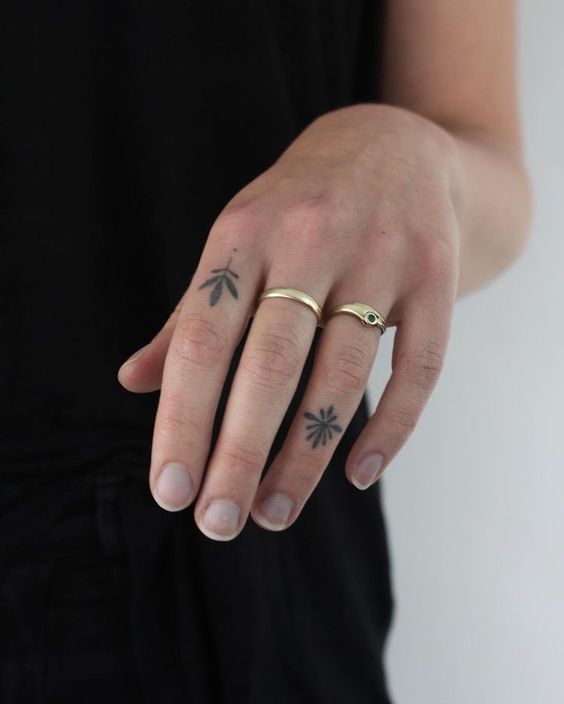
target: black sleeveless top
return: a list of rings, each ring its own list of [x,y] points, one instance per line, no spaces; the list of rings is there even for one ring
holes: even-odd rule
[[[156,702],[164,671],[171,688],[167,702],[387,702],[381,656],[392,613],[387,546],[378,484],[361,493],[344,478],[344,459],[367,419],[366,398],[345,433],[328,469],[295,524],[281,533],[266,532],[249,518],[239,537],[225,544],[209,540],[195,527],[191,508],[172,515],[159,508],[148,492],[151,437],[159,393],[131,394],[119,384],[116,371],[125,359],[156,335],[189,283],[215,217],[233,195],[272,163],[308,123],[320,114],[352,103],[378,100],[380,4],[374,0],[160,0],[38,1],[4,0],[0,14],[0,448],[2,545],[0,556],[5,568],[40,545],[61,512],[70,509],[85,476],[121,477],[120,510],[132,577],[131,617],[136,624],[140,676]],[[170,581],[183,586],[186,601],[178,607],[207,615],[193,621],[169,618]],[[319,328],[298,391],[270,454],[279,449],[311,368]],[[151,644],[162,652],[191,652],[192,662],[180,656],[174,669],[165,656],[150,658]],[[244,337],[233,360],[216,420],[217,432]],[[210,695],[213,677],[231,694],[224,699]]]

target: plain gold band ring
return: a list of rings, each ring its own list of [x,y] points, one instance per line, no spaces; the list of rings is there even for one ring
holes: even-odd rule
[[[365,326],[376,327],[380,329],[381,334],[384,334],[386,330],[386,323],[384,317],[369,305],[357,302],[355,303],[343,304],[339,305],[332,309],[326,317],[327,320],[334,315],[340,313],[348,313],[353,315],[359,319]]]
[[[322,312],[321,308],[314,298],[308,294],[300,290],[292,288],[271,288],[263,291],[258,300],[257,305],[263,300],[267,298],[285,298],[295,300],[308,306],[315,314],[319,323],[322,319]]]

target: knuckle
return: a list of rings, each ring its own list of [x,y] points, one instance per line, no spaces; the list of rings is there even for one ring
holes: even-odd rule
[[[321,234],[330,226],[332,210],[328,194],[323,193],[307,196],[301,198],[289,206],[284,213],[283,219],[287,229],[300,235],[300,239],[305,236],[314,237]]]
[[[254,345],[249,350],[246,360],[242,362],[243,368],[253,379],[263,384],[276,386],[286,384],[298,375],[300,367],[300,346],[297,340],[290,336],[273,333],[263,333]]]
[[[427,345],[415,351],[399,356],[394,366],[394,372],[396,370],[410,382],[416,386],[424,389],[428,389],[434,385],[444,365],[444,354],[436,345],[428,344]]]
[[[337,354],[328,357],[321,362],[321,371],[323,383],[332,390],[345,394],[356,395],[364,391],[367,385],[370,373],[371,364],[366,350],[353,344],[341,348]]]
[[[227,444],[220,454],[222,463],[228,468],[230,474],[234,472],[240,474],[254,478],[261,473],[266,461],[267,451],[263,448],[257,445],[243,444],[239,442]]]
[[[220,360],[229,346],[229,342],[226,333],[221,331],[218,325],[208,320],[200,318],[185,318],[179,320],[174,336],[173,352],[185,361],[204,366],[211,366]]]
[[[260,230],[262,222],[264,218],[264,206],[259,197],[228,205],[217,217],[211,228],[210,236],[224,238],[238,241],[246,237],[254,237],[254,233]]]
[[[159,431],[163,432],[167,437],[178,438],[185,438],[190,437],[202,441],[207,437],[208,431],[208,427],[205,421],[192,413],[183,413],[180,406],[165,413],[160,420],[159,425]]]
[[[412,406],[398,405],[386,413],[385,418],[385,422],[390,426],[397,429],[402,435],[411,433],[414,429],[418,421],[419,415],[416,409]]]
[[[449,278],[454,271],[454,249],[451,236],[440,228],[436,228],[435,230],[416,233],[415,239],[418,243],[418,268],[424,280],[428,282],[440,282]]]
[[[300,482],[310,486],[316,484],[325,470],[327,463],[321,456],[310,449],[305,451],[297,451],[291,458],[288,464],[296,469],[300,476]]]

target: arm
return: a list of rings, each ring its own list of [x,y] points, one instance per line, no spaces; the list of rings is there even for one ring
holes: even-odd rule
[[[512,4],[506,0],[390,0],[384,43],[384,102],[349,105],[323,114],[308,125],[265,172],[261,173],[234,196],[216,218],[195,274],[181,301],[141,357],[121,371],[127,389],[160,390],[149,480],[154,496],[167,511],[186,507],[196,499],[193,517],[203,533],[216,540],[230,540],[240,532],[249,515],[267,530],[284,530],[296,520],[328,464],[336,446],[362,400],[381,335],[348,315],[327,316],[303,396],[280,450],[261,479],[269,451],[297,387],[317,323],[310,309],[294,301],[271,299],[256,303],[261,290],[287,285],[308,292],[327,313],[345,302],[361,302],[375,307],[395,330],[391,375],[375,411],[351,448],[344,473],[359,490],[371,486],[383,473],[415,428],[441,371],[446,352],[456,296],[490,280],[516,257],[527,238],[529,214],[528,184],[522,162],[515,92]],[[237,346],[251,314],[254,318],[240,356],[217,442],[208,460],[215,410]],[[224,284],[226,264],[235,280]]]
[[[517,101],[515,48],[515,13],[513,0],[390,0],[386,21],[383,52],[383,98],[386,103],[411,111],[439,126],[452,136],[454,199],[460,231],[460,273],[458,295],[480,286],[493,278],[516,258],[526,243],[529,231],[531,202],[528,181],[523,162]]]

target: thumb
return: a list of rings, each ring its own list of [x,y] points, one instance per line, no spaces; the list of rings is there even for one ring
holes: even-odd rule
[[[180,311],[180,303],[170,316],[166,323],[152,340],[126,360],[118,370],[117,377],[120,384],[129,391],[136,393],[145,393],[155,391],[161,388],[162,378],[164,365],[170,343]]]

